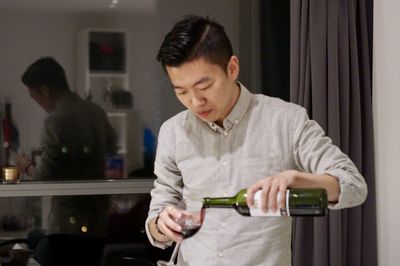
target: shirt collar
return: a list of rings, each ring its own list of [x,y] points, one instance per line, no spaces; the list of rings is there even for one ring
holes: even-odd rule
[[[240,86],[240,92],[239,97],[235,105],[231,111],[225,119],[224,118],[223,125],[225,130],[230,130],[234,124],[239,124],[242,119],[247,111],[249,107],[251,100],[251,94],[244,85],[239,82],[236,83]],[[217,131],[221,128],[213,122],[209,122],[207,124],[215,131]]]

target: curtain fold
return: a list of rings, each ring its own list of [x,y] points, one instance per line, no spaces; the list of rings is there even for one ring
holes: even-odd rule
[[[295,218],[293,224],[292,258],[294,266],[323,265],[377,265],[376,211],[372,114],[371,73],[371,35],[372,29],[368,28],[368,4],[367,0],[291,0],[291,59],[290,82],[290,98],[292,102],[302,105],[307,109],[310,117],[318,122],[332,139],[335,144],[348,154],[365,178],[369,189],[368,199],[362,206],[340,211],[331,211],[327,217],[319,218]]]

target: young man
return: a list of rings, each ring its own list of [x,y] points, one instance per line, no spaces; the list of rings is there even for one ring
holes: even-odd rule
[[[80,98],[70,90],[64,70],[61,65],[52,58],[46,57],[38,60],[28,67],[21,80],[27,88],[32,99],[49,114],[45,121],[40,141],[42,150],[40,167],[36,167],[27,155],[20,156],[17,160],[21,170],[30,176],[38,180],[68,180],[99,179],[104,178],[105,163],[107,154],[116,152],[116,136],[105,112],[98,106]],[[36,250],[35,257],[41,265],[86,265],[101,265],[102,252],[108,217],[109,196],[74,196],[52,197],[51,208],[48,223],[48,236],[40,241]]]
[[[248,205],[252,205],[255,191],[261,190],[261,206],[264,211],[284,206],[285,199],[276,200],[278,192],[284,193],[287,188],[306,188],[321,187],[326,189],[332,209],[346,208],[360,204],[366,199],[367,191],[365,181],[349,158],[334,145],[315,121],[310,120],[302,107],[263,95],[252,94],[240,83],[236,81],[239,73],[239,59],[233,54],[231,45],[221,25],[207,18],[190,16],[177,23],[166,36],[159,51],[158,58],[168,75],[178,99],[188,110],[181,112],[164,123],[160,129],[155,166],[156,179],[146,227],[149,238],[153,245],[163,248],[175,241],[182,241],[179,225],[175,221],[182,213],[175,207],[182,198],[191,201],[200,201],[204,197],[232,196],[242,188],[248,188]],[[180,265],[291,265],[291,219],[287,217],[275,218],[250,218],[241,216],[231,209],[208,209],[199,233],[182,242],[178,261]]]

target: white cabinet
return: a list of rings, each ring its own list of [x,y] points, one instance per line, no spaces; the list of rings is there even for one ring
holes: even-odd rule
[[[77,46],[76,91],[81,97],[92,101],[104,108],[108,115],[109,120],[114,128],[118,138],[118,153],[123,156],[124,162],[124,172],[125,176],[131,171],[143,166],[142,143],[143,136],[140,120],[140,113],[132,108],[133,100],[129,85],[129,64],[127,63],[128,53],[128,35],[126,31],[121,29],[84,29],[78,33]]]

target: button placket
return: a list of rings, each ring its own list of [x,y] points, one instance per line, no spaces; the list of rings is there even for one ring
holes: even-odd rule
[[[229,148],[227,136],[228,135],[228,131],[226,130],[221,132],[220,139],[220,151],[222,156],[221,157],[221,178],[220,176],[221,184],[221,189],[228,189],[229,185],[229,175],[230,161],[228,149]],[[222,190],[220,196],[223,192],[224,197],[227,197],[227,190]]]

